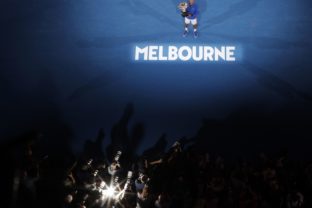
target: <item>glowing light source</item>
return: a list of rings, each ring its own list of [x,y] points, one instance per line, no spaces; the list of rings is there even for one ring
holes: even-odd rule
[[[111,187],[107,187],[107,188],[102,191],[104,192],[102,192],[104,197],[106,197],[113,198],[115,194],[115,187],[109,186]]]

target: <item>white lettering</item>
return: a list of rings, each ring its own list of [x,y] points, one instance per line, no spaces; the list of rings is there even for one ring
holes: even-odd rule
[[[226,50],[226,60],[229,61],[235,61],[236,59],[234,55],[234,52],[236,48],[234,46],[230,46],[226,48],[227,52]]]
[[[178,58],[178,53],[177,55],[178,50],[177,47],[173,46],[169,46],[168,49],[168,60],[173,61],[173,60],[177,60]]]
[[[207,61],[211,62],[216,61],[236,61],[235,50],[236,52],[236,46],[222,46],[218,47],[204,46],[190,46],[184,45],[179,47],[171,45],[169,46],[162,46],[152,45],[150,46],[146,46],[142,47],[136,46],[135,49],[135,54],[134,59],[137,61],[141,60],[148,61],[175,61],[179,60],[184,62],[187,61],[197,61],[195,62],[203,61]]]
[[[163,46],[159,46],[159,60],[164,61],[164,60],[168,60],[168,57],[164,56]]]
[[[140,54],[142,54],[143,52],[144,56],[144,60],[147,60],[148,56],[148,46],[147,46],[143,48],[142,49],[136,46],[135,53],[135,60],[139,60]]]
[[[192,51],[190,47],[186,46],[182,46],[179,50],[178,52],[179,58],[183,61],[188,61],[192,56]],[[184,55],[185,53],[186,51],[186,55]]]
[[[158,60],[157,54],[158,46],[149,46],[149,60]]]

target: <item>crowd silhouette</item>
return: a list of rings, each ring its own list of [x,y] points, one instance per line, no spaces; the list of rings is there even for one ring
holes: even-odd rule
[[[287,151],[278,151],[274,156],[259,152],[258,157],[250,159],[227,159],[214,152],[210,152],[203,145],[203,136],[207,130],[207,125],[218,131],[218,124],[207,121],[193,138],[182,137],[170,145],[165,134],[161,135],[156,143],[141,154],[137,154],[137,149],[143,138],[144,130],[142,123],[135,124],[130,132],[127,125],[133,113],[133,107],[130,103],[126,108],[120,120],[113,126],[110,136],[111,141],[104,151],[103,144],[106,137],[104,130],[100,129],[96,138],[85,142],[82,152],[78,155],[71,152],[70,142],[65,140],[57,142],[54,148],[48,147],[44,139],[45,135],[37,132],[32,132],[10,141],[2,148],[2,165],[8,170],[3,172],[7,178],[1,188],[6,188],[4,207],[20,208],[25,207],[42,208],[40,207],[81,208],[115,207],[136,208],[216,208],[289,208],[312,207],[312,163],[294,160],[289,155]]]

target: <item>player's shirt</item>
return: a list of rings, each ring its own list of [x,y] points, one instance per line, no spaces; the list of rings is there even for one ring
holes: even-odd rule
[[[191,19],[196,19],[198,15],[198,9],[197,4],[190,5],[188,2],[188,8],[187,6],[186,12],[189,14],[191,14],[191,16],[187,16],[186,18]]]

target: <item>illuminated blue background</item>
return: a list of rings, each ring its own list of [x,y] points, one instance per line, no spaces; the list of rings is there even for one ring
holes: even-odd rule
[[[1,135],[7,136],[37,125],[47,126],[62,122],[71,126],[77,139],[75,143],[77,148],[86,139],[94,135],[99,127],[105,127],[106,132],[121,115],[126,103],[132,102],[136,110],[132,122],[141,121],[145,123],[145,138],[143,146],[153,143],[162,132],[167,132],[170,139],[174,139],[183,135],[194,135],[199,126],[203,117],[217,119],[227,118],[234,112],[247,108],[256,109],[258,113],[269,114],[279,112],[289,108],[296,109],[295,114],[311,115],[312,74],[311,67],[312,4],[310,0],[197,0],[200,7],[199,37],[196,41],[190,36],[184,39],[180,36],[183,30],[182,20],[176,8],[179,0],[160,1],[150,0],[57,0],[46,1],[29,0],[6,0],[1,3],[0,12],[3,31],[0,35],[2,41],[0,89],[1,95]],[[132,46],[137,43],[202,44],[234,45],[243,48],[242,61],[233,63],[215,63],[203,64],[181,63],[134,63],[131,59]]]

